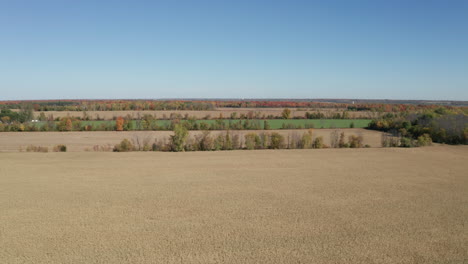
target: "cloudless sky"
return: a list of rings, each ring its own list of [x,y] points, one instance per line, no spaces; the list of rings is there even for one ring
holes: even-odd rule
[[[314,1],[241,0],[140,1],[72,0],[0,0],[0,100],[26,99],[121,98],[328,98],[468,100],[468,1],[462,0],[341,0]]]

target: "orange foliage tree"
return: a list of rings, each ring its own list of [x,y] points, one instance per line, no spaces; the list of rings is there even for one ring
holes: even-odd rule
[[[65,127],[66,131],[72,131],[72,121],[69,117],[66,121],[66,125]]]
[[[124,119],[122,117],[118,117],[116,120],[116,131],[123,131]]]

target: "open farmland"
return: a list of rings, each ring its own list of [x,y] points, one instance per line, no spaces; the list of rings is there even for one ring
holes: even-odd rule
[[[236,113],[238,117],[241,115],[249,115],[249,113],[260,118],[270,116],[280,116],[284,108],[219,108],[215,110],[198,110],[165,110],[130,111],[132,110],[124,111],[86,111],[86,115],[91,119],[100,119],[111,120],[121,116],[123,117],[129,115],[134,119],[141,117],[146,114],[151,115],[158,119],[163,119],[168,118],[172,115],[170,114],[193,117],[197,119],[210,118],[217,118],[221,115],[225,118],[231,117],[231,114]],[[320,112],[328,116],[339,113],[340,115],[347,109],[330,109],[324,108],[298,109],[290,108],[291,112],[291,117],[299,117],[303,118],[307,112]],[[80,111],[43,111],[47,116],[51,115],[55,118],[68,117],[84,117],[84,112]],[[378,117],[380,113],[368,111],[348,111],[349,117],[352,118],[359,118],[370,119]],[[41,112],[34,112],[34,116],[38,119]]]
[[[173,135],[173,131],[100,131],[86,132],[4,132],[0,133],[0,152],[17,152],[21,150],[25,150],[28,145],[44,146],[50,149],[54,146],[60,144],[66,144],[68,151],[74,152],[79,151],[92,150],[95,145],[104,146],[113,146],[126,138],[130,140],[135,139],[143,140],[148,139],[152,142],[159,140],[169,139],[169,135]],[[353,129],[337,129],[340,133],[344,132],[346,136],[353,135],[357,136],[362,135],[364,139],[363,144],[367,144],[373,147],[381,147],[381,132],[355,128]],[[242,139],[246,133],[267,133],[278,132],[287,138],[289,136],[301,135],[309,130],[299,129],[290,130],[282,129],[280,130],[253,130],[229,131],[233,135],[239,135]],[[313,138],[321,136],[323,137],[325,144],[330,144],[330,139],[331,133],[336,129],[313,129]],[[211,131],[212,135],[216,135],[220,133],[226,134],[226,131]],[[190,135],[193,136],[201,133],[201,131],[190,131]]]
[[[435,146],[413,149],[346,149],[167,153],[0,153],[0,258],[2,263],[465,263],[468,258],[468,174],[468,147]]]

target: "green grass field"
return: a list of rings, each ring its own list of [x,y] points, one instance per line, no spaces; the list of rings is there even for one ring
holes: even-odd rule
[[[366,128],[371,121],[370,119],[285,119],[266,119],[271,129],[294,128],[348,128],[352,126],[356,128]],[[115,125],[115,121],[81,121],[81,126],[92,125],[95,129],[103,125],[109,125],[107,126]],[[154,120],[155,124],[162,129],[170,126],[171,120]],[[199,125],[204,124],[211,126],[220,120],[198,120],[194,121]],[[240,122],[241,120],[243,124],[246,120],[234,119],[236,120],[226,119],[222,120],[226,126],[235,124]],[[264,130],[264,120],[257,119],[255,120],[247,120],[251,123],[256,123],[259,128]],[[137,120],[132,120],[133,130],[140,130],[141,122],[139,127]],[[39,127],[43,126],[47,122],[39,122],[34,124]],[[183,120],[181,122],[189,122]]]

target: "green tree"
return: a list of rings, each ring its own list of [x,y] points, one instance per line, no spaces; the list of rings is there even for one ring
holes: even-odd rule
[[[224,149],[225,141],[224,135],[220,134],[219,135],[218,134],[214,140],[214,149],[216,150],[220,150]]]
[[[20,119],[19,121],[21,122],[25,122],[30,121],[34,118],[33,109],[33,105],[31,104],[23,104],[20,109],[19,113]]]
[[[231,136],[228,130],[226,133],[226,134],[224,142],[224,148],[222,149],[227,150],[231,150],[233,149],[233,145]]]
[[[188,136],[188,130],[183,126],[177,123],[174,127],[174,135],[171,135],[171,150],[177,152],[184,151],[184,146]]]
[[[258,141],[260,141],[260,139],[258,135],[254,133],[249,133],[245,135],[245,145],[247,149],[251,150],[255,149]]]
[[[133,129],[133,123],[131,119],[125,118],[127,119],[124,119],[123,129],[126,131],[134,130]]]

